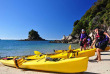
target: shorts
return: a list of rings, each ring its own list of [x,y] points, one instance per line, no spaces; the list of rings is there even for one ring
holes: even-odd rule
[[[105,41],[101,42],[97,42],[97,46],[96,44],[95,47],[100,49],[105,50],[106,46],[107,48],[108,41]]]
[[[87,42],[83,43],[84,42],[80,41],[80,46],[84,47],[82,46],[86,47],[87,46]]]
[[[80,41],[80,46],[81,46],[85,45],[81,42],[83,41]]]

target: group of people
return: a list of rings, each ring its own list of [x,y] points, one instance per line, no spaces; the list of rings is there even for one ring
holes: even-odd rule
[[[82,34],[81,32],[79,39],[80,37],[80,42],[81,50],[82,52],[83,47],[85,51],[87,47],[93,48],[94,43],[95,44],[97,55],[97,56],[95,60],[101,61],[101,57],[100,52],[105,50],[105,49],[107,46],[108,42],[110,42],[110,38],[109,34],[104,31],[101,31],[99,27],[95,27],[94,30],[94,31],[96,34],[94,40],[91,39],[91,37],[89,37],[84,29],[82,29]]]

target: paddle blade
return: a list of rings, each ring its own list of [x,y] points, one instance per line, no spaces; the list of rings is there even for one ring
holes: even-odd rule
[[[20,66],[27,60],[22,59],[24,58],[18,59],[15,58],[14,61],[15,67],[18,68],[20,67],[18,66]]]
[[[71,46],[70,44],[68,49],[71,50]]]
[[[34,51],[34,54],[38,55],[42,54],[38,51]]]

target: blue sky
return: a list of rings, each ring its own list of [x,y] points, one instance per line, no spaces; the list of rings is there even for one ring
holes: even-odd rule
[[[28,36],[28,32],[32,29],[37,30],[40,35],[42,38],[50,40],[57,39],[61,39],[63,35],[67,35],[71,34],[73,27],[73,25],[74,21],[79,20],[85,13],[96,1],[97,0],[0,0],[0,38],[3,39],[26,39]]]

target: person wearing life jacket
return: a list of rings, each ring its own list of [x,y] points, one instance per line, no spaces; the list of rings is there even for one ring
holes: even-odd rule
[[[92,49],[94,44],[95,44],[97,55],[96,59],[94,60],[101,61],[101,57],[100,52],[105,50],[105,49],[107,46],[108,42],[110,39],[110,38],[109,34],[103,31],[99,30],[99,27],[96,27],[94,30],[96,34],[95,37],[95,38],[91,46]]]
[[[86,50],[87,40],[88,35],[87,34],[84,29],[82,29],[82,33],[80,35],[80,41],[81,51],[82,51],[83,46],[85,51]]]

